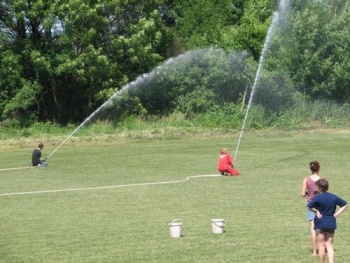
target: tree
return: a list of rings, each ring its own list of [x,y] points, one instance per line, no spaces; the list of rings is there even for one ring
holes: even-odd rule
[[[174,1],[165,1],[166,6],[170,7],[170,12],[167,12],[169,20],[172,21],[171,26],[177,36],[177,40],[186,50],[200,48],[206,48],[210,46],[224,48],[222,38],[225,37],[225,32],[231,28],[240,24],[245,11],[245,1],[241,0],[229,0],[207,1],[196,0],[194,1],[186,1],[182,0]]]
[[[292,42],[291,49],[294,51],[290,53],[291,64],[291,75],[297,89],[313,99],[322,99],[333,100],[339,102],[349,102],[350,98],[350,93],[347,88],[350,82],[349,67],[350,64],[348,54],[350,50],[350,33],[349,29],[350,23],[350,8],[345,2],[329,1],[324,1],[320,2],[308,2],[309,6],[302,10],[295,13],[293,17]]]
[[[245,1],[243,7],[241,2],[240,4],[240,8],[243,8],[244,11],[241,18],[239,22],[225,27],[221,30],[222,34],[222,39],[221,46],[226,49],[235,50],[241,50],[250,52],[253,56],[256,61],[258,61],[260,57],[261,52],[267,32],[271,22],[271,18],[275,7],[275,1],[265,0],[259,1]]]
[[[9,88],[12,90],[3,111],[3,117],[11,117],[27,118],[27,115],[34,115],[40,120],[49,120],[62,124],[82,117],[88,110],[88,105],[93,100],[95,89],[102,88],[108,83],[110,64],[98,46],[101,37],[100,32],[107,22],[105,18],[99,15],[95,3],[82,3],[82,1],[29,1],[3,1],[1,8],[1,25],[4,30],[1,38],[2,40],[0,49],[8,61],[10,54],[15,54],[17,61],[21,66],[17,72],[17,86]],[[11,78],[8,73],[1,70],[5,74],[4,78]],[[4,50],[12,50],[5,54]],[[1,88],[9,90],[5,85]],[[80,104],[82,108],[75,107]]]
[[[162,24],[161,15],[157,8],[161,1],[154,0],[144,4],[137,1],[123,1],[113,0],[109,1],[93,0],[88,1],[76,0],[56,0],[52,1],[38,0],[23,0],[19,1],[2,1],[0,5],[0,14],[1,38],[0,49],[2,60],[12,64],[20,64],[12,69],[15,74],[5,68],[5,64],[0,65],[0,77],[7,80],[0,83],[2,91],[0,95],[3,99],[1,111],[3,118],[13,117],[27,119],[29,115],[43,121],[47,120],[62,124],[81,121],[103,101],[139,74],[149,70],[163,60],[166,53],[167,42],[170,38]]]

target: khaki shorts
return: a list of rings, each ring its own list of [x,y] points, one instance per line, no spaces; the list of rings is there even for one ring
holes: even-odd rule
[[[333,234],[335,231],[335,229],[315,229],[315,231],[317,234],[322,233],[328,233]]]

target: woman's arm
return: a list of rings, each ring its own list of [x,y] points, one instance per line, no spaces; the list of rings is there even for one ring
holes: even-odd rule
[[[322,218],[322,215],[316,208],[312,207],[313,208],[308,207],[309,210],[315,213],[317,218]]]
[[[307,196],[307,191],[306,193],[307,187],[306,183],[307,179],[306,177],[303,181],[301,192],[301,197],[303,197]]]
[[[347,205],[346,205],[342,207],[334,214],[335,219],[336,217],[337,219],[340,215],[341,214],[342,214],[347,207]]]

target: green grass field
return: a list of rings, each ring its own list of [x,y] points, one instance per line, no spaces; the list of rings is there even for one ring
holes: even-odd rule
[[[68,142],[52,155],[47,168],[33,168],[3,171],[4,169],[29,166],[32,147],[7,147],[3,142],[0,154],[0,262],[202,262],[231,262],[240,263],[273,262],[280,263],[303,262],[317,262],[318,258],[310,256],[309,225],[306,219],[306,200],[300,197],[302,179],[309,174],[308,163],[315,158],[321,162],[321,175],[330,181],[330,190],[350,202],[349,160],[350,152],[349,130],[300,133],[274,132],[245,133],[240,146],[236,167],[242,174],[238,177],[222,177],[192,178],[186,182],[186,176],[217,174],[217,160],[220,147],[227,147],[231,154],[236,149],[237,137],[228,137],[195,138],[160,140],[142,140],[72,143]],[[339,219],[334,243],[336,262],[350,262],[350,211],[346,211]],[[182,237],[175,239],[170,237],[168,225],[172,220],[182,218]],[[212,234],[210,219],[223,218],[225,222],[225,234]],[[43,149],[44,156],[53,151],[57,145],[49,144]],[[180,181],[179,182],[159,184],[147,183]]]

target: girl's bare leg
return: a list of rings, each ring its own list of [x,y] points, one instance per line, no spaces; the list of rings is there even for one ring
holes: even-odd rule
[[[334,252],[333,243],[334,233],[327,233],[326,231],[325,236],[325,245],[327,249],[327,251],[329,263],[334,263]]]
[[[316,233],[314,229],[314,221],[312,221],[314,220],[310,221],[310,231],[311,235],[310,236],[312,247],[313,248],[312,252],[311,256],[312,255],[316,256],[317,254],[317,240]]]
[[[326,246],[325,237],[325,233],[323,232],[317,234],[317,238],[319,249],[319,263],[324,263],[325,261],[325,250]]]

